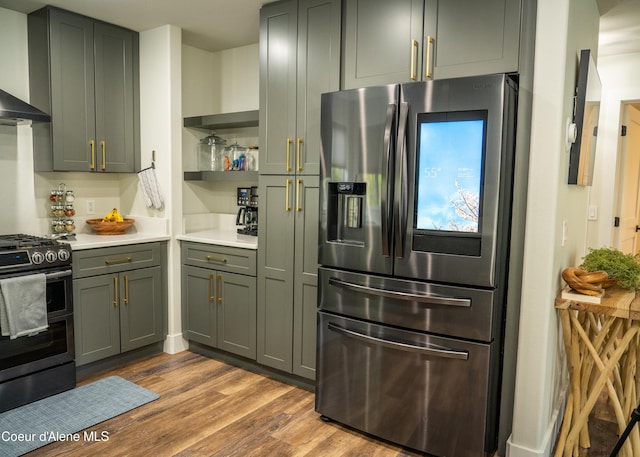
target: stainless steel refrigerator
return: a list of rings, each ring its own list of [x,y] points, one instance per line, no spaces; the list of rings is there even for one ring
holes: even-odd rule
[[[317,379],[316,388],[316,410],[325,417],[396,443],[438,456],[475,457],[496,450],[511,215],[517,85],[507,74],[364,88],[323,94],[321,118],[321,164]]]

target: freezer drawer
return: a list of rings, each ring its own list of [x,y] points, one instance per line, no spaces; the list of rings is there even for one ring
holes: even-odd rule
[[[495,406],[495,385],[490,378],[492,362],[496,361],[495,344],[470,343],[448,338],[433,337],[423,333],[402,330],[319,312],[319,338],[316,395],[316,411],[328,418],[390,441],[438,456],[477,457],[495,449]]]
[[[339,314],[410,329],[487,342],[497,339],[500,333],[501,297],[498,291],[455,286],[440,285],[424,282],[404,280],[382,276],[357,273],[321,267],[319,271],[319,309]]]

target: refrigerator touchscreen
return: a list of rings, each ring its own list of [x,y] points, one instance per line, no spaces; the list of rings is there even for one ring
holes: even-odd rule
[[[482,176],[483,160],[485,145],[485,119],[482,113],[458,113],[449,116],[435,113],[426,113],[418,116],[417,166],[417,190],[415,202],[415,228],[419,230],[427,230],[439,232],[458,232],[476,234],[480,231]]]

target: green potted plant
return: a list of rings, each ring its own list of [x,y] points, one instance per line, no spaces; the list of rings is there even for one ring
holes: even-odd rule
[[[626,254],[614,248],[600,248],[596,249],[590,248],[588,254],[583,259],[582,268],[587,271],[592,272],[601,270],[606,272],[611,280],[616,280],[617,285],[623,288],[631,290],[636,290],[640,288],[640,260],[639,255]]]

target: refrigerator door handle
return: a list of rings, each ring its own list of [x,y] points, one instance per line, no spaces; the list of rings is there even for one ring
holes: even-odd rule
[[[377,288],[348,282],[331,276],[328,281],[330,285],[340,287],[358,292],[381,296],[388,298],[410,301],[415,301],[435,305],[439,305],[465,307],[471,307],[471,299],[467,298],[447,297],[439,295],[402,292]]]
[[[393,186],[390,179],[394,174],[394,152],[392,149],[392,135],[397,108],[396,104],[387,104],[386,119],[384,133],[384,157],[382,178],[381,207],[381,219],[382,254],[386,257],[390,256],[392,236],[391,234],[393,229],[392,220],[393,213],[390,204],[393,200]]]
[[[331,322],[327,324],[328,329],[341,335],[388,348],[401,350],[409,352],[446,358],[464,360],[468,360],[469,356],[468,351],[462,351],[436,346],[420,346],[389,340],[382,339],[351,330],[343,328]]]
[[[396,155],[396,173],[400,173],[396,183],[394,216],[395,230],[395,256],[399,258],[404,257],[406,236],[408,209],[408,184],[406,150],[406,131],[409,106],[407,102],[400,103],[397,140]]]

